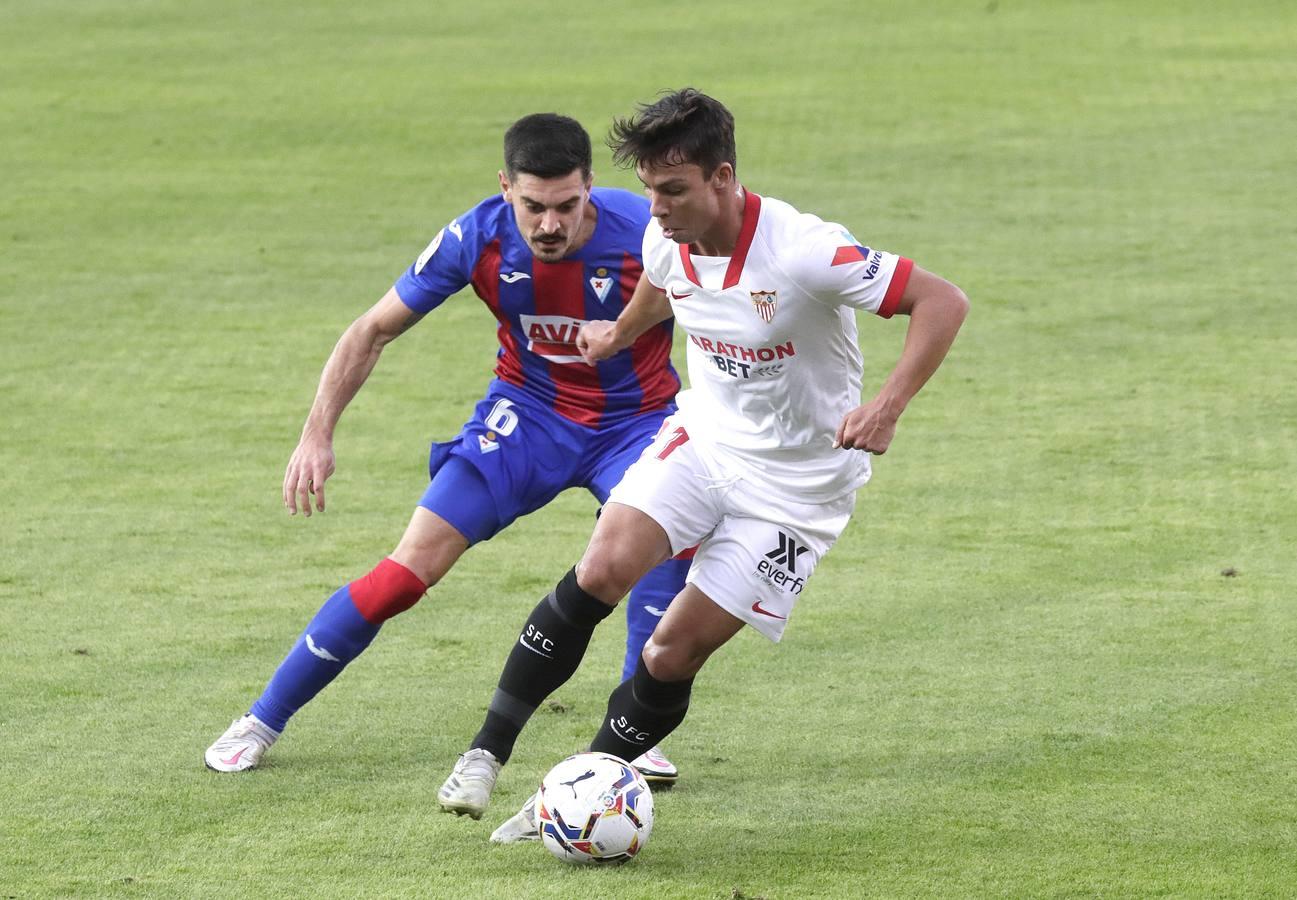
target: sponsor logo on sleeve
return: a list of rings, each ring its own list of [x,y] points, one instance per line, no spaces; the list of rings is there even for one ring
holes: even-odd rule
[[[858,245],[838,247],[836,250],[835,255],[831,263],[832,267],[853,263],[862,262],[866,260],[871,252],[869,247]]]
[[[838,247],[831,263],[831,267],[850,264],[864,264],[863,280],[868,281],[876,277],[880,272],[883,252],[861,245],[852,246]]]

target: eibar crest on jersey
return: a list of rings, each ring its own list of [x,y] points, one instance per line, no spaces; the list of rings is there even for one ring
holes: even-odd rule
[[[755,310],[760,318],[768,324],[772,322],[776,311],[777,297],[777,291],[750,291]]]
[[[588,280],[598,299],[601,303],[606,301],[614,279],[609,274],[608,269],[604,267],[599,267],[593,276]]]

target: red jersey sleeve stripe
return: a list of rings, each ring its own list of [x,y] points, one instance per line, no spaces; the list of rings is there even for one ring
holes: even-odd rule
[[[876,314],[883,318],[889,318],[893,316],[908,283],[914,263],[911,259],[901,257],[898,261],[885,295]]]

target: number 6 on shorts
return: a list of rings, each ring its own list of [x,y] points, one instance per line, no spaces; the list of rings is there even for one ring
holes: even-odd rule
[[[496,402],[489,413],[485,418],[484,423],[488,429],[495,431],[499,436],[508,436],[515,430],[519,422],[518,414],[514,411],[512,400],[502,398]]]

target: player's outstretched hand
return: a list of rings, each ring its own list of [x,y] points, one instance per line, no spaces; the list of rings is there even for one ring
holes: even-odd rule
[[[877,398],[848,412],[837,430],[834,443],[834,448],[857,449],[880,455],[885,453],[894,437],[898,416],[885,401]]]
[[[581,328],[576,339],[576,346],[587,364],[593,366],[599,361],[609,358],[623,349],[615,340],[615,321],[596,320],[585,323]]]
[[[296,515],[300,503],[301,510],[308,518],[312,513],[311,495],[314,495],[316,510],[325,511],[325,481],[335,472],[335,457],[330,441],[307,435],[303,435],[287,466],[283,487],[283,499],[291,515]]]

